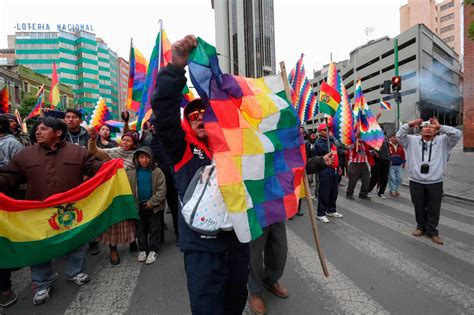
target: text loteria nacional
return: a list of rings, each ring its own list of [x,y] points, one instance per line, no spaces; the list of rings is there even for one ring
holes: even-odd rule
[[[59,24],[39,23],[21,22],[16,24],[14,28],[18,31],[52,31],[54,26],[56,31],[69,31],[71,32],[83,30],[85,31],[94,32],[93,24]]]

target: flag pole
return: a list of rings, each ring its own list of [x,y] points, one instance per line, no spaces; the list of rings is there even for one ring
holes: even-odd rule
[[[320,244],[318,229],[317,227],[314,206],[310,197],[310,188],[307,174],[305,169],[303,179],[304,177],[304,184],[306,195],[304,199],[306,200],[310,216],[310,220],[312,228],[313,235],[315,242],[316,247],[323,272],[326,277],[329,277],[329,272],[325,261],[325,257]],[[281,74],[284,86],[287,99],[291,102],[291,93],[289,84],[285,65],[283,61],[279,63],[280,65]]]

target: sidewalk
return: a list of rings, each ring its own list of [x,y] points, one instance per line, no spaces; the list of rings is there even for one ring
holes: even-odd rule
[[[463,139],[461,138],[457,145],[452,149],[446,172],[444,176],[443,185],[444,192],[447,196],[474,202],[474,152],[463,152]],[[405,172],[403,184],[408,186],[408,172]]]

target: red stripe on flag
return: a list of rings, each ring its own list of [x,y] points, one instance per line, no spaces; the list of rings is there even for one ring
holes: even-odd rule
[[[325,82],[323,82],[320,87],[320,92],[322,92],[328,95],[332,98],[338,103],[340,103],[341,98],[339,93],[332,87],[330,86]]]

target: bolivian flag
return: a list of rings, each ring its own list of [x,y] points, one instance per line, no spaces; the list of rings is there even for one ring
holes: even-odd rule
[[[64,255],[74,250],[108,229],[111,225],[127,219],[138,219],[136,206],[124,168],[122,160],[116,159],[105,163],[94,177],[75,188],[66,192],[53,195],[43,201],[14,200],[0,193],[0,268],[9,268],[28,266],[48,261],[56,257]]]
[[[340,103],[341,97],[339,93],[325,82],[323,82],[320,87],[319,104],[319,112],[327,114],[331,116],[334,116]]]

